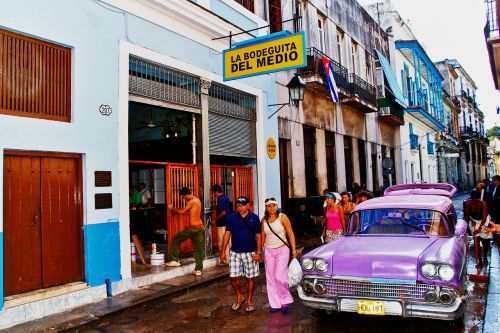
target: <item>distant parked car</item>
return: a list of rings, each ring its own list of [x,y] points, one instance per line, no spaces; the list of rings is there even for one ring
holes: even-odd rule
[[[465,300],[467,225],[465,221],[458,220],[450,197],[457,191],[451,184],[406,184],[387,188],[384,197],[369,200],[358,205],[352,213],[347,234],[339,240],[324,245],[304,255],[301,259],[303,278],[298,289],[299,297],[306,306],[324,310],[374,315],[389,315],[461,321],[464,311]]]

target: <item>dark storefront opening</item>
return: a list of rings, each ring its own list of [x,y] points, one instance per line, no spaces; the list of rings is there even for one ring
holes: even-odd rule
[[[197,166],[193,166],[198,158],[197,145],[194,138],[199,136],[199,126],[198,115],[182,111],[134,102],[129,102],[129,150],[130,218],[130,236],[136,235],[141,242],[145,252],[149,252],[151,243],[155,243],[159,251],[167,254],[168,242],[176,231],[168,229],[173,223],[169,219],[168,213],[166,208],[167,202],[178,200],[178,191],[183,186],[187,186],[194,192],[198,192],[198,173]],[[181,248],[181,252],[188,250]]]
[[[379,189],[378,170],[377,157],[378,155],[377,150],[377,146],[374,144],[372,144],[372,152],[371,157],[372,171],[373,187],[370,191],[374,191]]]
[[[352,138],[348,136],[344,136],[344,154],[345,166],[346,182],[346,186],[348,191],[351,191],[353,186],[354,181],[353,172],[353,153]]]
[[[332,191],[337,191],[337,183],[336,164],[336,160],[335,153],[336,155],[335,146],[335,133],[327,131],[325,131],[325,138],[326,154],[327,176],[328,189]]]
[[[366,156],[366,144],[364,140],[359,139],[358,142],[359,161],[360,175],[360,182],[362,187],[366,186],[367,175]]]
[[[315,135],[315,128],[308,126],[303,126],[304,153],[305,159],[306,193],[307,196],[311,196],[318,195],[316,169],[315,144],[316,144]]]

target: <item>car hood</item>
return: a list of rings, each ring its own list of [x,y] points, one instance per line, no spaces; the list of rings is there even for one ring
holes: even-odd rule
[[[390,279],[417,280],[419,258],[423,252],[431,246],[436,240],[435,238],[417,237],[384,237],[348,236],[341,239],[330,249],[323,247],[322,251],[330,252],[326,255],[331,259],[331,274],[335,276],[360,277]]]

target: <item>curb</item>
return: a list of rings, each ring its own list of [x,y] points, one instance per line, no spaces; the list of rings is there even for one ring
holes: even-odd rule
[[[175,287],[162,291],[158,291],[148,296],[134,300],[121,307],[114,307],[110,306],[111,309],[107,312],[97,315],[90,314],[84,319],[79,319],[51,326],[52,329],[63,332],[81,332],[82,330],[89,329],[99,324],[104,319],[114,316],[131,309],[146,305],[155,301],[170,297],[174,297],[191,290],[197,289],[228,277],[230,273],[218,274],[199,282],[197,281],[181,286]]]

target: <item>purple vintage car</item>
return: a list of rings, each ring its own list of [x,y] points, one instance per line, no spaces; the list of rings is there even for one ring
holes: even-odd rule
[[[355,312],[363,314],[429,318],[460,321],[463,315],[465,302],[464,292],[466,277],[466,251],[467,237],[465,220],[458,220],[450,197],[457,191],[453,186],[445,184],[406,184],[387,188],[385,197],[372,199],[358,205],[351,214],[348,233],[339,240],[324,245],[308,253],[301,258],[303,277],[297,293],[306,306],[330,311]]]

